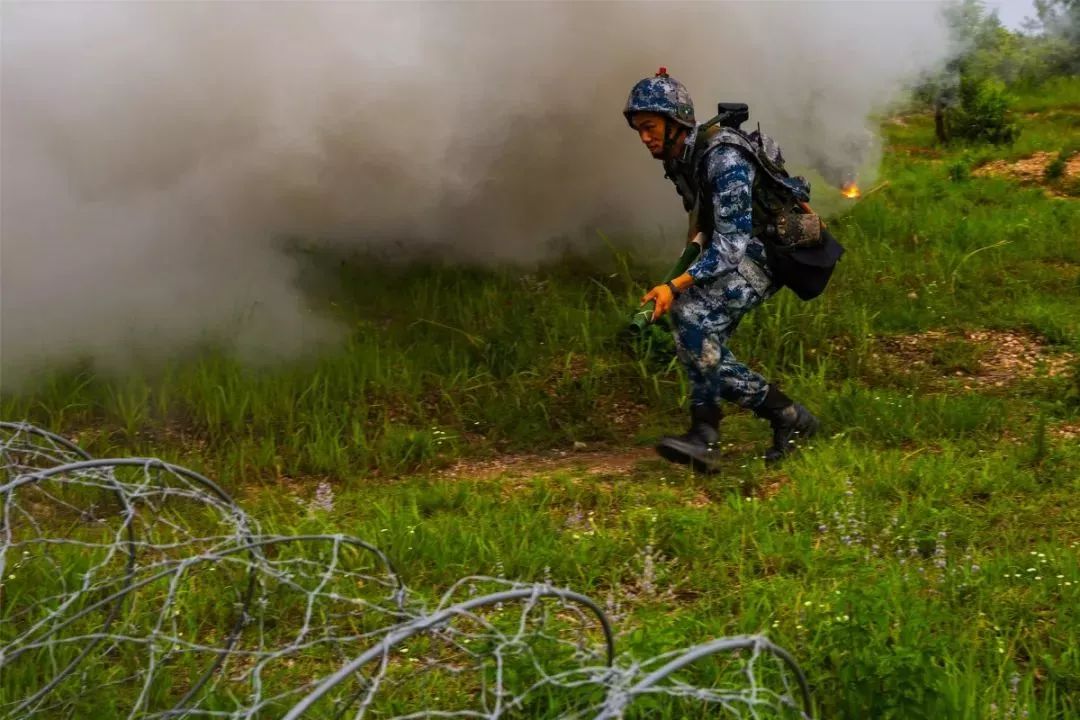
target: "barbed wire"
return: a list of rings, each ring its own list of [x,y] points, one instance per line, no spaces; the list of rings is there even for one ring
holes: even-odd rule
[[[153,458],[96,459],[68,440],[27,423],[0,423],[0,717],[235,718],[471,718],[548,717],[612,719],[633,716],[811,717],[812,707],[807,681],[793,657],[761,635],[728,637],[644,660],[616,654],[613,627],[601,607],[585,595],[546,583],[526,583],[484,576],[465,576],[434,600],[408,588],[388,556],[374,544],[342,534],[268,534],[217,484],[197,472]]]

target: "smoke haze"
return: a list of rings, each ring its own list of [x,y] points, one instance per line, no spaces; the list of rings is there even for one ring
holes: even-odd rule
[[[752,120],[779,141],[792,169],[873,168],[877,145],[866,115],[898,95],[904,81],[943,58],[948,46],[937,3],[900,3],[543,4],[265,3],[4,4],[2,23],[0,297],[0,365],[7,375],[79,354],[116,362],[153,348],[173,350],[240,324],[237,342],[251,353],[289,353],[333,331],[307,311],[294,284],[295,267],[279,249],[282,236],[299,236],[359,249],[402,242],[428,246],[447,257],[529,262],[540,259],[549,239],[589,227],[654,236],[658,227],[682,227],[681,206],[659,168],[626,125],[620,112],[631,84],[663,65],[688,86],[704,121],[718,100],[749,102]]]

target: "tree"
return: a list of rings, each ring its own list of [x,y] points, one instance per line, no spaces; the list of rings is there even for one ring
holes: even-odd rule
[[[1048,43],[1047,61],[1053,74],[1073,74],[1080,73],[1080,0],[1035,0],[1036,20],[1027,24],[1027,28],[1041,34]]]

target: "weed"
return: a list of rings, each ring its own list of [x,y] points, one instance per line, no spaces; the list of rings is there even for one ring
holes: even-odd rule
[[[955,182],[963,182],[967,180],[971,177],[971,166],[968,158],[962,158],[955,161],[948,166],[948,172],[949,178]]]
[[[1044,176],[1047,182],[1059,182],[1064,179],[1069,160],[1080,152],[1080,146],[1075,143],[1071,143],[1060,150],[1056,157],[1046,166]]]
[[[1045,179],[1051,182],[1059,180],[1063,177],[1066,166],[1066,157],[1060,154],[1047,165],[1044,174]]]

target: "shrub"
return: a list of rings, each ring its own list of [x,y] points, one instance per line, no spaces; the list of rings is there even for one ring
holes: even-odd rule
[[[1071,371],[1071,381],[1065,395],[1066,402],[1071,406],[1080,407],[1080,359],[1074,365]]]
[[[1066,159],[1064,154],[1059,154],[1056,158],[1047,165],[1044,175],[1046,180],[1051,181],[1059,180],[1064,174],[1066,166]]]
[[[1054,160],[1049,163],[1046,168],[1044,174],[1046,180],[1051,182],[1060,180],[1064,177],[1067,165],[1072,156],[1080,152],[1080,148],[1069,146],[1062,149]]]
[[[971,174],[970,161],[966,158],[962,158],[949,165],[948,170],[948,174],[951,180],[955,182],[962,182],[968,180]]]
[[[1012,144],[1019,134],[1019,127],[1011,122],[1010,113],[1011,100],[1001,82],[990,78],[978,78],[966,75],[961,77],[958,102],[949,115],[949,127],[952,137],[977,142],[989,142],[995,144]]]

